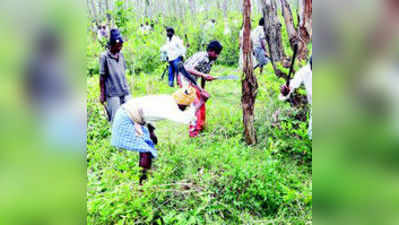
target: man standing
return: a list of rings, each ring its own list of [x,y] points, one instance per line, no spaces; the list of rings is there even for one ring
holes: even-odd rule
[[[213,64],[217,59],[223,48],[223,46],[217,41],[211,41],[207,47],[207,51],[199,52],[195,54],[186,61],[184,65],[186,71],[196,78],[201,77],[205,81],[211,81],[216,78],[208,74],[210,73]],[[194,104],[201,105],[199,109],[196,113],[196,121],[190,125],[189,129],[189,133],[190,137],[196,137],[204,128],[206,117],[206,112],[205,103],[203,100],[203,96],[204,90],[196,88],[196,92],[197,98]],[[188,85],[194,86],[191,81],[191,84],[185,75],[180,73],[178,77],[178,81],[180,86],[185,87]],[[204,86],[201,87],[204,88]]]
[[[123,46],[123,39],[118,29],[112,29],[110,33],[110,38],[108,43],[107,50],[101,54],[100,59],[100,101],[102,105],[107,101],[106,109],[109,116],[109,120],[112,122],[118,108],[130,98],[130,93],[125,74],[126,68],[126,63],[121,50]]]
[[[174,83],[175,73],[178,73],[178,67],[179,63],[182,63],[183,57],[185,55],[186,49],[184,46],[183,42],[180,38],[175,35],[175,32],[173,28],[169,27],[167,29],[166,27],[167,40],[166,44],[161,48],[161,51],[167,52],[168,59],[169,63],[169,85],[170,87],[174,87]]]
[[[255,55],[257,62],[257,66],[256,64],[255,69],[258,67],[260,68],[260,72],[262,75],[264,65],[266,65],[269,61],[267,57],[266,56],[266,40],[264,30],[264,18],[261,18],[257,27],[253,30],[251,34],[253,47],[254,57]]]

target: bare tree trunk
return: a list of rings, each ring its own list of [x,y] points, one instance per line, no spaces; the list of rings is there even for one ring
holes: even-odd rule
[[[293,48],[294,50],[294,46],[297,41],[297,34],[294,23],[291,9],[289,3],[286,1],[288,0],[280,0],[281,4],[281,6],[282,14],[284,18],[289,39],[292,50]]]
[[[269,48],[269,51],[272,62],[278,62],[282,60],[285,56],[281,35],[281,26],[282,26],[277,13],[277,6],[275,0],[263,0],[263,14],[265,21],[264,29]]]
[[[299,0],[298,3],[298,36],[300,40],[304,43],[301,47],[303,48],[299,48],[299,54],[298,54],[301,59],[307,59],[308,52],[307,47],[306,45],[311,41],[312,35],[312,0]]]
[[[243,0],[243,17],[244,22],[243,41],[243,74],[244,78],[242,80],[242,96],[241,100],[243,112],[244,137],[247,144],[250,145],[256,144],[256,131],[254,127],[254,109],[258,86],[256,77],[253,72],[252,51],[250,34],[251,32],[251,0]]]
[[[105,15],[104,10],[103,1],[99,0],[98,0],[97,5],[98,3],[99,15],[99,20],[102,22],[100,23],[104,22],[102,21],[104,17],[104,13]],[[95,1],[97,0],[93,0],[91,1]]]
[[[96,22],[96,25],[98,25],[98,20],[97,11],[96,7],[94,3],[94,0],[90,0],[91,5],[91,10],[94,18]],[[88,3],[90,2],[89,1],[89,0],[87,0],[87,2],[88,6],[87,4],[88,9],[90,7]]]
[[[205,3],[205,7],[206,19],[210,18],[209,17],[209,4]]]
[[[107,23],[108,27],[110,27],[111,29],[112,25],[111,27],[112,23],[112,17],[110,13],[111,8],[110,10],[109,0],[104,0],[105,2],[106,15],[107,19]]]
[[[228,2],[228,0],[224,0],[223,5],[223,12],[224,18],[227,18]]]
[[[311,39],[312,35],[312,0],[299,0],[298,7],[299,12],[298,13],[299,33],[306,43],[309,43]]]
[[[194,18],[196,17],[196,1],[194,0],[189,0],[190,7],[191,13]]]
[[[86,6],[88,14],[90,21],[91,22],[92,22],[94,17],[93,14],[91,7],[91,2],[90,4],[89,0],[86,0]]]
[[[154,3],[149,0],[145,0],[145,17],[146,19],[151,18],[152,18],[152,6],[153,4],[151,3]]]

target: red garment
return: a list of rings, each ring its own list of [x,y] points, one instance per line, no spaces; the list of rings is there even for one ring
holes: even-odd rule
[[[196,118],[195,125],[190,124],[189,129],[189,133],[190,137],[196,137],[204,128],[205,123],[206,119],[206,109],[205,102],[199,109],[196,113]],[[194,104],[198,104],[199,102],[200,96],[200,92],[197,88],[196,90],[197,98],[194,102]]]
[[[139,166],[145,169],[151,169],[152,161],[152,154],[148,152],[140,152],[139,155],[140,156],[139,161]]]
[[[204,128],[206,120],[206,109],[205,102],[199,109],[196,113],[196,120],[194,125],[192,124],[189,125],[189,133],[190,137],[196,137]],[[199,89],[192,85],[189,86],[193,87],[196,91],[196,93],[197,97],[194,102],[194,104],[199,104],[201,96],[201,93]],[[180,79],[180,75],[176,78],[178,78],[178,83],[181,89],[182,85]]]

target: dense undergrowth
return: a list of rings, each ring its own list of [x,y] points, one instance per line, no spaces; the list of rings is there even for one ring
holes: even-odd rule
[[[88,177],[87,196],[87,224],[311,224],[312,218],[312,142],[307,138],[308,108],[293,108],[286,102],[278,101],[279,88],[285,82],[273,74],[270,63],[262,75],[257,75],[259,87],[256,103],[255,116],[258,144],[254,146],[247,146],[242,139],[243,134],[241,99],[241,81],[216,81],[207,83],[207,89],[211,95],[207,105],[207,124],[205,132],[196,139],[189,138],[187,126],[165,121],[156,124],[156,131],[159,141],[158,148],[159,156],[146,183],[142,186],[138,185],[139,176],[138,153],[115,149],[110,146],[110,126],[106,120],[103,109],[98,100],[98,57],[103,49],[100,44],[89,38],[87,48],[87,111],[88,115],[87,142],[87,173]],[[132,15],[121,9],[115,8],[116,21],[126,40],[123,51],[128,65],[127,77],[134,97],[143,95],[173,93],[174,89],[167,86],[166,79],[160,82],[160,77],[165,66],[159,59],[159,48],[165,41],[163,25],[175,26],[177,35],[183,38],[186,33],[189,39],[188,57],[201,48],[202,24],[186,18],[184,24],[175,18],[159,18],[154,32],[146,35],[139,33],[139,24]],[[222,42],[224,49],[211,74],[215,76],[235,74],[241,76],[237,69],[238,55],[238,35],[240,28],[240,14],[232,12],[227,19],[231,30],[231,35],[223,35],[224,23],[217,23],[215,37]],[[289,44],[284,31],[283,39],[287,54],[290,54]],[[223,21],[224,17],[218,16],[216,21]],[[202,15],[197,15],[197,21],[201,21]],[[298,119],[300,114],[305,115],[304,119]],[[254,21],[254,26],[259,15]]]
[[[96,78],[88,78],[88,141],[87,145],[88,175],[88,224],[148,224],[153,223],[182,224],[306,224],[311,222],[312,196],[312,180],[311,167],[312,147],[311,142],[307,137],[307,123],[293,119],[300,109],[292,109],[288,104],[277,100],[279,86],[283,81],[276,78],[269,70],[263,75],[258,77],[260,86],[256,107],[256,125],[259,143],[255,146],[247,146],[242,139],[242,112],[240,104],[240,81],[216,81],[208,84],[207,89],[212,95],[207,105],[207,130],[197,139],[188,138],[188,127],[170,122],[158,122],[156,132],[159,138],[159,157],[155,162],[152,174],[147,182],[142,186],[138,185],[139,168],[138,163],[138,154],[134,152],[120,151],[110,146],[110,129],[98,99],[98,82]],[[166,81],[159,81],[160,75],[156,73],[143,76],[128,76],[134,96],[174,92],[167,85]],[[235,69],[219,66],[212,73],[218,75],[235,73]]]

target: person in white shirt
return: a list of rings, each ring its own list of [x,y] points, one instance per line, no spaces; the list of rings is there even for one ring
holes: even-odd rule
[[[147,33],[151,32],[151,28],[152,30],[151,26],[150,26],[148,21],[146,22],[145,23],[145,27],[144,25],[143,30],[144,34],[149,34]]]
[[[99,41],[101,45],[105,47],[106,43],[106,42],[109,38],[109,34],[110,32],[107,26],[105,25],[102,25],[98,26],[97,36],[97,40]]]
[[[154,132],[155,128],[152,123],[161,120],[170,120],[179,123],[188,124],[195,120],[195,114],[199,107],[192,105],[196,97],[196,91],[192,88],[180,89],[172,95],[161,95],[147,96],[131,99],[120,107],[117,112],[112,127],[111,145],[118,148],[139,152],[140,156],[139,166],[143,169],[143,173],[140,179],[140,184],[146,177],[146,171],[151,169],[152,159],[157,157],[157,150],[154,148],[158,141]]]
[[[311,56],[310,61],[306,66],[302,68],[296,73],[294,77],[290,82],[290,83],[288,88],[286,84],[281,87],[281,95],[279,99],[284,100],[288,99],[291,94],[298,88],[303,84],[304,84],[307,94],[307,98],[308,102],[312,107],[312,58]],[[312,139],[312,111],[311,109],[310,116],[308,134],[310,139]]]
[[[263,67],[270,61],[267,57],[266,54],[266,39],[264,29],[264,19],[263,17],[259,20],[259,24],[251,33],[251,37],[253,46],[253,50],[254,56],[255,56],[257,61],[257,65],[253,68],[255,69],[258,67],[260,68],[260,72],[262,75],[263,71]]]
[[[167,39],[166,44],[160,50],[167,53],[167,55],[169,63],[169,85],[170,87],[174,87],[175,74],[179,72],[179,64],[182,64],[183,58],[186,52],[186,49],[183,42],[179,37],[175,35],[175,30],[171,27],[167,27],[169,28],[166,28],[167,35]]]

